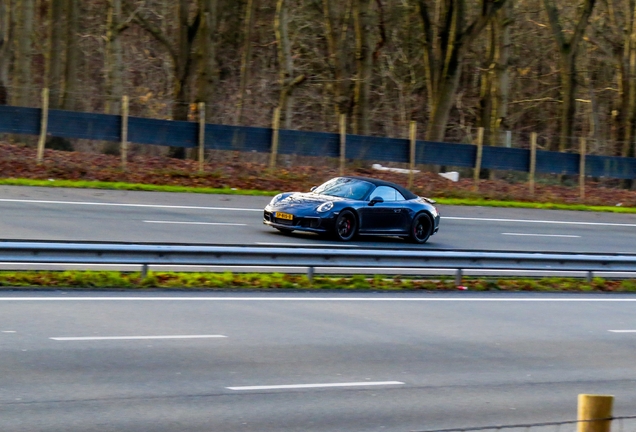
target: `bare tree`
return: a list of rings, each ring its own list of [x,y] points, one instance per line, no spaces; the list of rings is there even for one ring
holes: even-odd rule
[[[14,88],[13,100],[15,105],[27,106],[32,102],[30,96],[30,91],[33,84],[32,73],[32,37],[34,29],[34,12],[35,0],[16,0],[15,6],[15,29],[14,50],[15,60],[13,72],[13,80]]]
[[[450,112],[459,85],[459,81],[466,52],[469,46],[480,34],[497,11],[506,4],[506,0],[480,0],[479,5],[479,11],[471,21],[467,23],[468,2],[464,0],[418,0],[418,4],[424,32],[424,64],[426,76],[428,95],[427,101],[429,118],[426,136],[431,141],[443,141]]]
[[[245,97],[247,89],[247,84],[249,77],[250,69],[249,65],[252,57],[252,35],[255,13],[258,0],[248,0],[245,9],[243,40],[243,48],[240,71],[240,81],[237,105],[237,124],[241,125],[243,122]]]
[[[79,47],[79,35],[80,27],[81,5],[80,0],[68,0],[67,17],[66,59],[65,78],[65,83],[62,107],[66,110],[73,110],[77,109],[79,81],[78,71],[80,66],[80,59],[81,53]]]
[[[211,109],[214,99],[214,91],[218,83],[218,66],[216,57],[217,53],[216,47],[217,43],[218,23],[218,0],[199,0],[199,8],[202,14],[201,22],[198,39],[197,51],[196,53],[198,65],[197,92],[198,94],[197,99],[202,102],[205,102],[208,107],[206,111],[206,117],[209,121],[212,115]]]
[[[11,0],[0,0],[0,105],[6,105],[8,102],[8,91],[7,87],[9,84],[9,68],[11,60],[10,41],[11,6]]]
[[[555,0],[543,0],[555,41],[559,52],[562,101],[560,138],[558,150],[563,151],[569,147],[569,140],[573,137],[576,108],[575,100],[576,88],[576,58],[580,42],[584,35],[595,4],[595,0],[583,0],[581,11],[571,35],[568,39],[559,18],[559,12]]]
[[[49,38],[48,43],[48,49],[46,53],[46,66],[45,87],[48,87],[50,91],[49,105],[51,109],[60,109],[62,105],[62,97],[64,62],[65,58],[65,47],[68,35],[65,28],[68,0],[50,1],[48,13]]]

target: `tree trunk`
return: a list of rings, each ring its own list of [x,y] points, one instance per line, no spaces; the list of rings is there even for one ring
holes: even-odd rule
[[[491,119],[491,141],[494,145],[500,141],[501,130],[507,126],[508,109],[510,88],[510,62],[511,40],[511,31],[514,8],[513,0],[508,0],[507,4],[497,13],[495,20],[498,31],[499,39],[495,56],[495,71],[494,90],[495,96],[493,112],[495,117]]]
[[[216,38],[218,23],[218,7],[217,0],[199,0],[199,5],[202,15],[197,55],[199,69],[198,70],[197,86],[198,100],[205,103],[208,108],[206,111],[206,119],[210,122],[213,112],[212,108],[214,100],[214,93],[218,80],[218,67],[216,57]]]
[[[336,21],[332,5],[332,0],[322,0],[325,29],[325,38],[327,43],[328,59],[328,64],[333,80],[333,84],[328,84],[329,88],[333,94],[336,118],[341,114],[347,114],[349,111],[349,83],[345,72],[348,53],[344,43],[349,30],[348,23],[349,22],[352,8],[352,0],[348,0],[339,3],[344,3],[345,10],[340,28],[336,30]]]
[[[370,22],[370,0],[354,0],[354,19],[356,42],[356,63],[357,75],[355,83],[354,100],[353,133],[365,135],[369,135],[369,93],[373,62],[370,40],[371,27]]]
[[[34,29],[34,0],[17,0],[15,4],[16,15],[15,42],[15,60],[13,72],[13,84],[15,88],[13,97],[14,105],[27,106],[33,102],[31,97],[32,75],[32,37]]]
[[[80,9],[81,5],[80,0],[68,0],[67,19],[67,39],[66,44],[67,50],[66,55],[65,88],[62,107],[66,110],[73,110],[77,109],[79,97],[78,92],[79,88],[78,75],[78,71],[80,63],[79,35],[80,17],[81,13]]]
[[[10,33],[11,13],[10,0],[0,0],[0,105],[6,105],[8,102],[9,69],[10,63],[10,41],[9,37]]]
[[[626,87],[626,95],[623,106],[625,122],[623,129],[624,130],[623,143],[620,156],[627,157],[634,155],[634,134],[636,115],[636,23],[633,22],[636,18],[636,4],[634,4],[628,16],[630,25],[626,30],[624,56],[625,54],[626,71],[626,75],[624,83]]]
[[[64,50],[67,37],[65,25],[68,5],[68,0],[60,0],[56,1],[52,1],[49,6],[49,13],[48,17],[49,21],[49,48],[46,57],[46,68],[45,87],[49,87],[49,105],[50,109],[60,109],[62,105],[62,85],[65,55]]]
[[[121,102],[123,95],[123,56],[121,39],[120,35],[122,31],[122,5],[121,0],[109,0],[108,10],[107,25],[106,56],[106,87],[107,97],[105,109],[106,113],[118,115],[121,111]]]
[[[244,118],[244,106],[246,93],[247,83],[249,76],[249,64],[251,60],[251,42],[254,18],[257,0],[247,0],[244,22],[244,29],[243,34],[244,40],[240,71],[240,83],[237,106],[238,110],[237,119],[237,124],[242,126]]]

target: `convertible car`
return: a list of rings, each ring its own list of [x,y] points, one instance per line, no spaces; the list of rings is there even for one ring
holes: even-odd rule
[[[401,186],[385,181],[360,177],[336,177],[306,193],[294,192],[282,193],[274,197],[264,210],[264,223],[284,233],[295,231],[301,231],[333,235],[340,240],[348,241],[358,234],[365,235],[400,236],[413,242],[423,244],[439,229],[440,216],[433,200],[417,196]]]

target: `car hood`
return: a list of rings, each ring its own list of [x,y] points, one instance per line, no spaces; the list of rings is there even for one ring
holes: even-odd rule
[[[343,200],[343,198],[309,193],[294,193],[278,201],[273,207],[282,208],[292,208],[297,207],[299,208],[316,207],[323,203],[330,201],[335,202]]]

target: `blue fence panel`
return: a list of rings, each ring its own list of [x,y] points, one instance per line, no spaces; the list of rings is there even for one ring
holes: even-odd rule
[[[636,158],[628,158],[590,155],[586,157],[586,175],[596,177],[606,177],[622,179],[631,179],[636,178]]]
[[[579,173],[579,166],[580,158],[578,154],[574,154],[555,152],[537,150],[536,163],[536,171],[538,172],[558,174],[575,175]]]
[[[198,124],[193,122],[163,120],[135,117],[129,117],[129,127],[128,140],[133,143],[161,145],[177,147],[184,147],[189,148],[198,146]]]
[[[279,130],[279,143],[278,154],[293,154],[307,156],[339,157],[339,135],[334,133],[314,132],[308,132],[288,130]]]
[[[121,117],[116,115],[109,115],[58,110],[49,110],[49,126],[47,131],[49,135],[67,138],[92,139],[114,141],[121,141]]]
[[[271,146],[272,133],[271,129],[266,128],[234,126],[216,125],[208,124],[206,127],[206,138],[205,147],[209,149],[241,151],[270,152]]]
[[[346,158],[351,159],[378,161],[402,162],[409,163],[409,141],[404,139],[365,136],[357,135],[347,135],[346,140]]]
[[[0,132],[5,133],[11,133],[37,135],[40,133],[41,111],[39,108],[31,108],[0,105]]]
[[[476,146],[468,144],[458,144],[439,142],[417,141],[416,152],[416,164],[430,164],[445,165],[461,167],[474,167],[476,158]]]
[[[526,172],[529,172],[530,164],[530,150],[501,147],[484,146],[482,156],[482,168],[490,169],[511,170]]]

